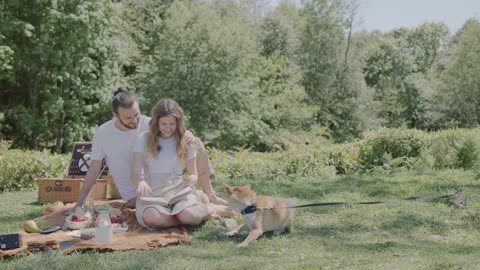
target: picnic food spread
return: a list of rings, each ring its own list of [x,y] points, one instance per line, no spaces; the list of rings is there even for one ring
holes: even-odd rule
[[[55,226],[55,224],[53,224],[46,220],[41,217],[31,220],[27,220],[23,225],[23,228],[26,232],[31,233],[41,233],[45,230],[49,229]]]
[[[27,252],[31,252],[32,253],[41,251],[56,250],[60,247],[59,246],[58,243],[54,240],[49,240],[47,241],[42,241],[44,242],[36,241],[31,241],[27,243],[28,249],[27,247]]]
[[[71,230],[78,230],[86,228],[92,228],[95,224],[100,208],[94,208],[94,213],[86,212],[79,208],[77,208],[73,214],[71,214],[65,218],[65,223],[64,227]],[[47,233],[51,230],[57,226],[41,217],[32,220],[28,220],[24,222],[23,227],[24,231],[28,233]],[[121,216],[122,212],[120,208],[115,208],[108,204],[101,206],[108,209],[108,215],[110,218],[112,224],[112,228],[126,228],[127,226]]]
[[[65,204],[59,201],[52,205],[47,206],[42,215],[41,219],[32,219],[35,225],[30,222],[27,223],[28,230],[33,231],[30,227],[41,229],[45,226],[53,225],[53,227],[33,233],[29,233],[22,229],[17,233],[6,234],[0,237],[0,247],[5,243],[5,248],[0,248],[0,260],[7,257],[14,256],[21,256],[42,253],[69,254],[78,252],[94,250],[103,251],[142,250],[151,250],[174,244],[188,244],[192,240],[187,231],[184,227],[175,227],[151,231],[140,226],[136,218],[135,209],[130,207],[127,201],[120,200],[112,200],[108,201],[94,201],[95,205],[107,205],[111,218],[114,236],[111,243],[96,244],[94,224],[96,219],[96,214],[94,214],[88,227],[82,229],[74,230],[68,229],[65,224],[66,218],[64,214],[66,209],[72,208],[73,204]],[[72,212],[71,218],[77,214]],[[58,245],[53,242],[47,242],[51,240],[55,241]]]

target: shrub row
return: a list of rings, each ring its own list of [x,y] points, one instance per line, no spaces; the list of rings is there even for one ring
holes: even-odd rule
[[[38,185],[38,178],[59,177],[66,177],[70,156],[53,154],[46,150],[42,151],[28,151],[13,149],[9,151],[8,145],[0,145],[0,192],[11,191],[18,191],[36,188]]]
[[[480,160],[480,129],[467,130],[463,129],[454,129],[428,133],[418,130],[381,128],[377,130],[366,133],[363,138],[353,143],[345,144],[338,144],[302,145],[287,150],[270,153],[262,153],[250,152],[244,149],[237,152],[226,152],[213,149],[209,149],[209,155],[214,165],[216,172],[216,177],[223,179],[257,179],[261,180],[290,179],[296,179],[304,177],[323,178],[338,174],[363,173],[379,170],[392,170],[398,168],[410,169],[415,168],[447,169],[456,168],[470,169],[476,167]]]
[[[388,129],[382,128],[365,134],[363,138],[353,143],[345,144],[331,144],[324,140],[318,140],[318,143],[301,144],[290,147],[286,150],[266,153],[252,152],[246,149],[230,152],[213,149],[207,149],[216,172],[215,176],[222,181],[234,180],[239,181],[245,180],[290,181],[306,178],[314,178],[323,179],[339,174],[365,173],[378,170],[391,170],[397,168],[425,168],[440,169],[461,168],[468,169],[475,168],[480,160],[480,129],[454,129],[428,133],[416,130],[396,129]],[[65,177],[71,156],[51,154],[48,152],[9,150],[7,146],[0,144],[0,192],[35,188],[37,184],[37,179],[45,177]]]

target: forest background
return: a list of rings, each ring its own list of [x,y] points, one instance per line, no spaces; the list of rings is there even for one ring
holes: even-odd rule
[[[266,1],[202,0],[0,0],[0,199],[7,207],[0,208],[0,233],[18,232],[25,220],[40,216],[46,205],[36,204],[39,178],[66,177],[73,142],[91,140],[96,127],[112,117],[110,105],[113,91],[122,84],[141,95],[141,109],[145,115],[159,98],[175,98],[186,111],[189,129],[207,143],[207,151],[215,170],[213,188],[224,198],[221,182],[236,185],[250,184],[260,194],[297,198],[300,204],[327,201],[363,202],[424,195],[446,195],[462,189],[468,199],[468,209],[450,208],[445,201],[399,201],[383,205],[304,208],[296,212],[294,233],[283,236],[266,236],[244,251],[234,248],[245,236],[229,239],[212,221],[190,230],[192,244],[185,246],[169,246],[152,252],[138,251],[99,253],[94,251],[83,254],[17,257],[3,261],[6,269],[57,269],[72,268],[157,269],[159,260],[167,269],[259,269],[319,269],[478,269],[480,254],[480,199],[480,127],[480,20],[468,19],[454,34],[442,23],[426,23],[410,28],[400,28],[389,31],[353,31],[358,20],[359,0],[310,0],[296,6],[292,1],[282,1],[273,8]]]
[[[142,97],[141,108],[145,115],[159,98],[170,97],[176,99],[186,111],[189,129],[212,147],[223,150],[248,148],[260,152],[286,149],[299,144],[313,144],[319,140],[335,143],[352,142],[364,136],[365,132],[383,127],[435,131],[453,128],[472,128],[478,126],[480,114],[480,47],[480,20],[468,19],[457,32],[451,33],[444,23],[425,23],[413,28],[400,28],[387,32],[352,31],[358,16],[359,0],[311,0],[295,6],[294,1],[284,1],[272,9],[254,0],[197,0],[185,1],[131,0],[11,1],[1,0],[0,5],[0,139],[11,141],[10,148],[38,150],[47,149],[57,153],[68,153],[75,141],[90,141],[96,127],[111,118],[110,102],[114,89],[121,84],[127,86]]]

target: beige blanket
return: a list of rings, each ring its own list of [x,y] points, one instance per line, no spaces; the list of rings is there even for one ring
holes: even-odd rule
[[[96,204],[104,204],[108,203],[112,206],[122,210],[122,217],[129,227],[128,232],[118,233],[114,234],[112,243],[106,244],[95,244],[95,238],[88,240],[82,240],[76,237],[65,235],[70,231],[59,231],[49,234],[27,233],[23,231],[18,233],[21,234],[23,244],[20,248],[9,250],[0,250],[0,258],[11,256],[31,254],[28,249],[28,243],[33,241],[42,242],[53,240],[60,244],[69,242],[70,247],[58,251],[67,254],[78,251],[89,250],[114,251],[117,250],[150,250],[172,244],[188,244],[191,239],[184,227],[179,227],[159,230],[151,232],[138,224],[135,215],[135,210],[125,207],[125,202],[121,200],[113,201],[96,201]],[[43,218],[54,224],[62,226],[64,223],[65,217],[62,210],[70,205],[65,205],[61,202],[57,202],[54,206],[47,207],[43,214]]]

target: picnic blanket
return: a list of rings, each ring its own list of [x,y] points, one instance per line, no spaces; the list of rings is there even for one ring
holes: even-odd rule
[[[59,252],[66,254],[80,251],[93,250],[107,251],[128,250],[150,250],[172,244],[186,244],[191,241],[190,237],[184,227],[179,227],[150,231],[140,226],[137,221],[135,215],[135,209],[127,208],[125,201],[118,200],[112,201],[96,201],[95,204],[99,205],[109,203],[112,207],[121,209],[123,219],[129,227],[128,232],[117,233],[113,235],[113,242],[106,244],[96,244],[95,238],[87,240],[82,240],[77,237],[67,235],[68,231],[59,231],[49,234],[27,233],[24,231],[18,232],[22,237],[22,247],[10,250],[0,250],[0,258],[12,256],[28,255],[28,243],[33,241],[42,242],[53,240],[60,244]],[[64,224],[65,218],[63,211],[65,207],[73,206],[70,204],[65,205],[61,202],[57,202],[55,205],[47,207],[42,216],[46,220],[53,224],[61,226]],[[69,243],[69,248],[62,248],[62,243]]]

